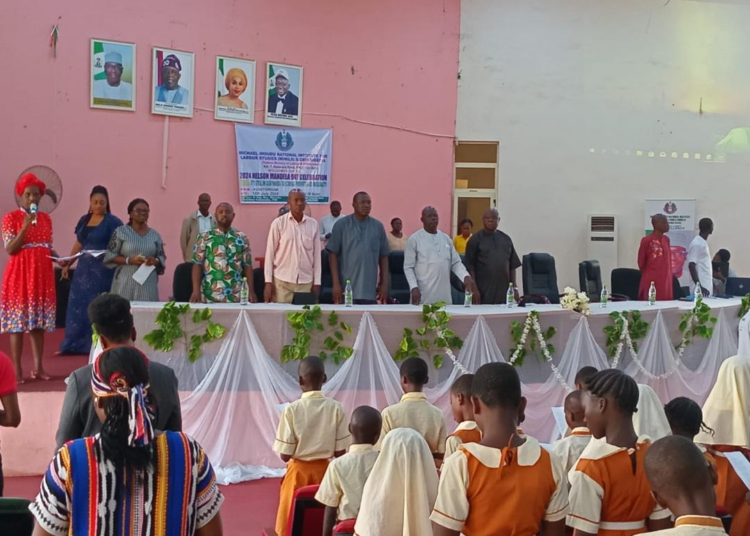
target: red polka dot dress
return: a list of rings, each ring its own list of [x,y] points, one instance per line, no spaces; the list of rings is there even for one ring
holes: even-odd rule
[[[52,247],[52,223],[49,214],[39,212],[36,225],[30,226],[25,235],[22,249],[10,256],[3,275],[2,290],[0,297],[0,333],[17,333],[40,329],[51,331],[55,330],[56,310],[56,300],[53,264],[50,258]],[[5,215],[2,221],[2,236],[5,247],[17,237],[22,227],[26,212],[21,208]]]

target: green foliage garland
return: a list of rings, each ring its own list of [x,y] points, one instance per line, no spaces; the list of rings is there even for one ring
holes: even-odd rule
[[[684,314],[681,318],[679,329],[682,334],[682,343],[676,348],[686,347],[691,343],[693,338],[696,336],[706,339],[711,339],[717,319],[711,316],[711,308],[703,300],[699,298],[698,303],[693,309]]]
[[[310,345],[313,339],[313,334],[326,331],[323,321],[323,313],[319,305],[312,306],[304,305],[302,311],[287,313],[287,319],[295,334],[292,344],[283,346],[280,359],[284,363],[295,360],[300,360],[310,355]],[[325,361],[329,356],[337,365],[352,356],[354,352],[353,348],[342,344],[346,334],[352,334],[352,327],[345,322],[339,322],[338,314],[332,310],[326,321],[328,328],[334,330],[322,342],[322,347],[318,354]]]
[[[741,299],[741,306],[738,312],[738,318],[744,317],[750,310],[750,293],[749,293]]]
[[[173,300],[164,305],[162,309],[157,315],[155,322],[159,327],[144,336],[144,340],[157,351],[168,352],[172,350],[177,339],[184,338],[185,345],[188,350],[188,358],[191,363],[200,358],[202,345],[221,338],[226,334],[226,327],[211,321],[212,312],[209,307],[195,310],[192,316],[192,322],[196,324],[206,322],[206,331],[201,335],[192,335],[189,340],[182,326],[182,317],[188,314],[191,308],[189,303],[178,305]]]
[[[623,336],[623,331],[626,319],[629,334],[634,349],[638,352],[638,341],[644,338],[648,332],[649,324],[643,319],[640,311],[635,310],[631,311],[625,311],[621,313],[616,311],[609,314],[613,321],[613,325],[604,327],[603,330],[607,337],[606,342],[607,351],[610,358],[616,357],[618,353],[618,347]]]
[[[537,331],[534,327],[534,319],[539,324],[539,313],[531,310],[523,324],[518,321],[513,321],[510,326],[510,329],[514,344],[510,352],[511,358],[510,362],[514,366],[521,367],[523,363],[528,351],[533,351],[538,357],[538,336]],[[541,334],[545,341],[549,355],[552,356],[556,351],[554,345],[548,342],[556,333],[556,328],[551,326]],[[526,332],[526,336],[524,338],[524,332]]]
[[[421,352],[427,354],[428,358],[431,358],[436,369],[440,369],[443,364],[443,349],[459,350],[463,345],[463,341],[448,327],[451,317],[445,310],[445,302],[438,302],[431,305],[423,304],[422,315],[423,326],[416,329],[404,328],[403,336],[398,349],[393,357],[395,361],[399,362],[411,357],[420,357]],[[438,353],[432,355],[433,345],[438,349]]]

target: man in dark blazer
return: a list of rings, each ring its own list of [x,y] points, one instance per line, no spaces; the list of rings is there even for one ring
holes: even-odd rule
[[[56,436],[56,441],[58,449],[68,441],[97,434],[101,431],[102,424],[96,414],[92,400],[91,379],[91,365],[85,365],[75,371],[69,376],[58,428]],[[128,300],[116,294],[103,294],[93,299],[88,309],[89,318],[100,338],[102,346],[105,350],[112,347],[129,345],[137,338]],[[150,383],[149,391],[156,405],[156,418],[153,425],[156,430],[182,431],[181,409],[178,393],[178,382],[173,370],[167,366],[151,361],[149,365]]]
[[[299,115],[299,98],[291,92],[288,72],[280,68],[275,75],[275,92],[269,96],[268,105],[268,112],[274,114]]]

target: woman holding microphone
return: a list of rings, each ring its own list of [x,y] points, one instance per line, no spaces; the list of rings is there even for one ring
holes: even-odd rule
[[[46,190],[46,185],[31,173],[25,173],[16,183],[15,192],[21,199],[21,208],[4,215],[2,222],[2,231],[4,247],[10,258],[4,272],[0,305],[0,333],[10,333],[11,355],[18,383],[24,383],[21,365],[24,332],[30,333],[34,362],[31,379],[51,380],[43,369],[44,331],[54,331],[56,316],[56,297],[53,265],[50,256],[57,256],[52,245],[53,232],[51,219],[48,214],[37,212],[39,202]]]

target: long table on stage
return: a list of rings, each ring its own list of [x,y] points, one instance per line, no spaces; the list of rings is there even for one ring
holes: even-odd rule
[[[736,352],[740,299],[705,299],[716,319],[712,339],[694,339],[681,356],[675,349],[681,341],[680,320],[693,307],[691,302],[614,302],[605,308],[593,303],[589,317],[551,305],[509,308],[501,306],[446,307],[451,317],[450,328],[465,341],[461,352],[456,352],[457,366],[445,355],[443,368],[436,370],[430,359],[430,382],[426,391],[428,398],[445,411],[449,430],[454,426],[449,412],[448,389],[462,369],[473,371],[485,362],[509,360],[513,351],[512,322],[524,323],[529,310],[538,311],[541,328],[555,327],[556,333],[549,341],[557,349],[552,357],[561,374],[558,378],[539,353],[529,352],[519,370],[529,404],[524,430],[545,442],[554,436],[555,426],[550,407],[560,405],[579,368],[590,364],[600,369],[612,365],[608,360],[604,327],[612,324],[610,312],[639,310],[649,326],[648,335],[638,343],[637,359],[625,348],[617,366],[641,382],[650,384],[665,402],[675,396],[689,396],[703,403],[722,361]],[[205,447],[223,483],[278,474],[283,465],[271,448],[282,405],[299,397],[295,362],[280,363],[282,346],[291,343],[294,333],[287,320],[287,312],[299,311],[302,307],[276,304],[192,304],[192,308],[212,308],[212,320],[228,328],[223,339],[203,345],[201,357],[194,363],[188,362],[186,342],[191,335],[204,333],[205,325],[192,323],[191,314],[183,317],[184,340],[177,340],[171,353],[158,352],[149,347],[142,337],[156,328],[155,320],[164,303],[133,302],[132,309],[138,334],[137,345],[154,360],[174,368],[179,381],[185,430]],[[380,409],[400,399],[398,364],[391,359],[399,347],[404,327],[415,329],[423,325],[421,307],[408,305],[342,306],[322,305],[324,326],[331,310],[354,329],[341,343],[354,348],[354,355],[339,366],[328,360],[326,394],[338,400],[351,412],[357,405],[368,404]],[[314,335],[310,351],[316,353],[329,329],[321,336]]]

